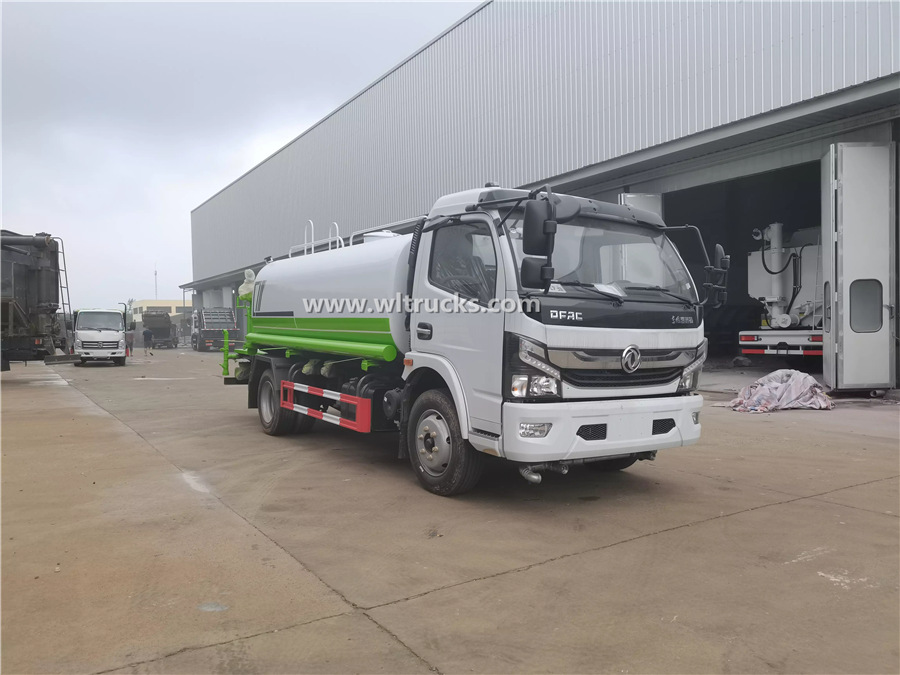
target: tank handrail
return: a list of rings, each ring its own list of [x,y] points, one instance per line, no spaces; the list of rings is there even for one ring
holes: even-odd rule
[[[315,252],[313,244],[315,240],[314,223],[310,218],[307,225],[304,226],[304,234],[303,255],[307,255],[307,241],[309,241],[311,247],[310,254]]]
[[[315,246],[317,242],[315,240],[314,224],[312,220],[308,220],[307,224],[304,227],[304,236],[302,245],[298,244],[290,247],[288,253],[288,258],[292,258],[297,251],[302,251],[302,255],[307,255],[307,249],[310,248],[310,254],[315,252]]]
[[[314,235],[314,227],[311,219],[304,231],[304,243],[290,247],[288,257],[293,257],[297,251],[302,251],[305,256],[308,248],[310,255],[320,248],[324,250],[326,245],[330,249],[334,246],[339,248],[360,244],[364,241],[359,240],[354,244],[354,238],[359,237],[364,238],[364,235],[376,232],[390,231],[400,226],[413,224],[423,216],[396,221],[385,225],[377,226],[354,232],[347,236],[347,240],[334,233],[333,228],[338,227],[336,222],[333,222],[327,238],[319,240],[310,240],[307,234],[311,231]]]
[[[332,248],[332,242],[335,242],[335,248],[344,248],[344,242],[340,235],[339,227],[336,222],[333,222],[329,228],[328,247],[329,252]]]

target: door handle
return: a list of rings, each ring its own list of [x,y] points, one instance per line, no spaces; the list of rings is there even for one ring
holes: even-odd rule
[[[433,333],[433,328],[431,324],[427,323],[418,323],[416,329],[418,339],[423,340],[428,340],[432,339]]]

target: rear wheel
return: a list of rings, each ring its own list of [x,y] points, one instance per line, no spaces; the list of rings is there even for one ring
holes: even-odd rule
[[[585,465],[594,471],[609,472],[623,470],[633,465],[638,459],[632,455],[627,457],[621,457],[613,459],[590,462]]]
[[[484,457],[462,437],[456,409],[448,390],[430,390],[419,396],[413,404],[407,429],[410,461],[418,480],[425,489],[437,495],[446,496],[461,494],[474,488],[480,478],[484,468]]]
[[[293,412],[281,407],[280,388],[272,370],[268,369],[261,375],[258,387],[258,398],[257,402],[259,418],[264,431],[268,435],[277,436],[289,433],[293,428],[296,416]]]

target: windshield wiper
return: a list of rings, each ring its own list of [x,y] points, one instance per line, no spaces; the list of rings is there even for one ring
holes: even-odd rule
[[[599,289],[593,284],[574,281],[553,281],[551,283],[563,286],[575,287],[587,289],[603,296],[604,297],[614,301],[617,306],[622,305],[625,300],[621,296],[605,291]]]
[[[688,298],[672,292],[659,286],[627,286],[624,290],[641,290],[656,291],[669,296],[689,306],[694,306],[699,304]]]

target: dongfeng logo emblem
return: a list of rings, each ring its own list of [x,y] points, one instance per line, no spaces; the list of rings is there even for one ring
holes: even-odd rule
[[[627,373],[634,373],[640,365],[641,361],[641,355],[637,345],[630,345],[622,353],[621,361],[623,370]]]

